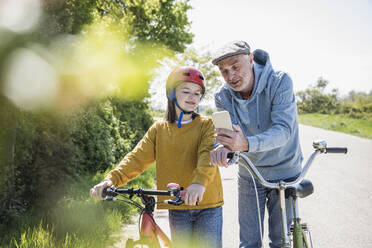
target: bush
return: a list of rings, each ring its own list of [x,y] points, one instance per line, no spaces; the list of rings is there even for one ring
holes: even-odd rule
[[[298,100],[297,104],[298,108],[300,114],[307,113],[316,113],[329,114],[337,110],[339,104],[337,96],[338,93],[337,90],[333,90],[331,94],[324,93],[324,88],[328,85],[328,81],[321,78],[319,78],[316,85],[309,88],[304,91],[301,91],[297,93]]]
[[[372,113],[372,91],[368,93],[350,91],[348,96],[344,97],[341,100],[338,96],[338,91],[334,88],[331,93],[325,93],[325,89],[329,82],[321,78],[319,78],[315,86],[312,86],[307,89],[303,91],[297,92],[297,96],[298,100],[297,102],[298,110],[300,114],[312,113],[331,114],[343,114],[351,118],[369,118],[370,113]]]
[[[148,103],[140,101],[124,101],[117,98],[112,98],[98,101],[78,110],[71,115],[57,116],[47,112],[31,113],[18,111],[14,121],[8,130],[14,130],[15,136],[14,142],[9,142],[15,153],[13,160],[9,160],[9,167],[6,174],[2,174],[0,178],[5,184],[4,190],[0,191],[1,203],[0,208],[0,237],[12,230],[16,230],[19,219],[31,214],[36,218],[45,218],[45,224],[54,228],[53,233],[60,237],[65,237],[66,232],[85,233],[93,234],[91,228],[96,228],[100,220],[88,218],[88,216],[99,216],[101,212],[91,201],[86,201],[90,187],[102,179],[104,172],[114,167],[139,141],[152,123],[152,119],[148,112]],[[153,182],[151,171],[140,179],[143,187],[149,187]],[[71,191],[72,187],[76,190],[75,183],[82,184],[82,180],[86,182],[79,196]],[[4,147],[5,142],[1,142],[0,148]],[[92,178],[98,172],[101,176]],[[0,141],[9,141],[9,138],[5,138]],[[31,229],[26,233],[35,233]],[[87,180],[90,176],[93,180]],[[2,171],[6,171],[2,166]],[[61,216],[65,217],[62,221]]]

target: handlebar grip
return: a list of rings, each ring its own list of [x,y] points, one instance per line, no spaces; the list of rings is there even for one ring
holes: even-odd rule
[[[233,152],[229,152],[227,155],[227,161],[228,159],[227,164],[230,165],[235,164],[239,159],[239,155],[238,157],[237,153]]]
[[[114,197],[118,195],[117,194],[115,191],[117,189],[113,186],[103,189],[102,194],[102,198],[105,198],[106,196],[110,196]]]
[[[232,159],[234,155],[234,152],[229,152],[227,155],[227,159]]]
[[[185,190],[181,190],[183,191],[180,191],[180,196],[183,201],[185,198],[186,191]],[[196,202],[196,206],[198,206],[198,202]]]
[[[108,195],[107,190],[110,188],[105,188],[104,190],[103,188],[102,194],[102,198],[104,198]]]
[[[325,149],[325,153],[342,153],[346,154],[347,152],[347,148],[345,147],[330,147]]]

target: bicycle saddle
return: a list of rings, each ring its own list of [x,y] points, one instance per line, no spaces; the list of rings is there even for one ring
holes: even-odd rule
[[[312,183],[310,180],[306,179],[304,179],[300,184],[295,187],[286,189],[285,191],[285,195],[287,199],[290,196],[294,197],[304,198],[310,195],[314,192],[314,188]]]

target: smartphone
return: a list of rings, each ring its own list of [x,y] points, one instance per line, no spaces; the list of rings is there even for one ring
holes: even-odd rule
[[[222,111],[218,112],[214,112],[212,115],[212,120],[214,124],[215,128],[222,128],[227,129],[233,131],[232,125],[229,113],[228,111]]]

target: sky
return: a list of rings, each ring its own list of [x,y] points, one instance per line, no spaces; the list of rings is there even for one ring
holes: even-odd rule
[[[244,40],[248,42],[253,50],[259,48],[265,50],[269,53],[274,69],[287,72],[293,80],[295,92],[306,89],[310,84],[314,85],[320,76],[329,81],[328,92],[337,87],[342,97],[352,90],[367,92],[372,91],[372,0],[226,0],[189,0],[192,9],[188,11],[188,18],[192,23],[189,31],[195,35],[191,46],[204,52],[212,52],[223,44],[233,40]],[[13,29],[19,31],[30,28],[37,21],[40,14],[38,1],[30,0],[6,1],[0,0],[0,25],[6,24]],[[163,85],[152,84],[150,90],[152,97],[153,106],[164,108],[166,100],[164,91],[159,91],[158,88],[164,88],[166,75],[161,77]],[[20,7],[19,2],[25,2]]]
[[[281,70],[289,73],[293,80],[295,92],[306,89],[310,84],[315,84],[318,78],[322,77],[330,82],[328,89],[338,88],[342,96],[352,90],[369,92],[372,88],[372,0],[322,0],[304,0],[300,1],[286,0],[191,0],[190,4],[193,8],[188,13],[189,20],[193,22],[190,30],[195,36],[192,46],[212,51],[225,43],[234,40],[244,40],[248,42],[253,50],[258,48],[268,51],[274,70]]]

